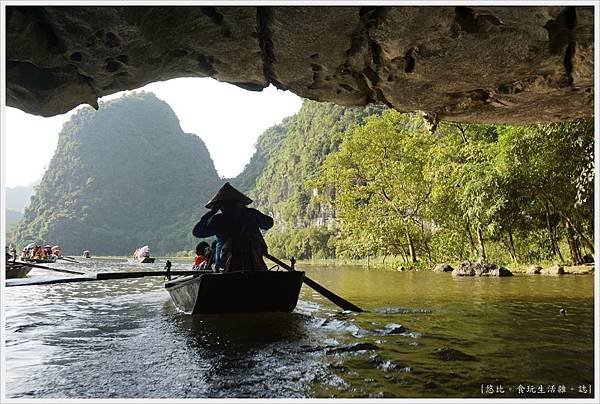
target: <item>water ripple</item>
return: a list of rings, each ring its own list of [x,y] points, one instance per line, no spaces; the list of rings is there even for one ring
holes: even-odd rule
[[[522,383],[576,384],[593,382],[593,282],[585,277],[516,277],[510,281],[483,279],[455,279],[438,274],[365,271],[354,269],[309,268],[311,278],[367,309],[366,313],[341,312],[333,304],[305,287],[294,313],[218,316],[190,316],[179,313],[170,301],[160,278],[152,278],[9,288],[5,290],[6,340],[6,395],[11,398],[212,398],[395,397],[480,397],[480,384],[489,380],[513,386]],[[91,259],[80,264],[62,263],[64,268],[88,271],[125,271],[141,269],[162,269],[163,262],[145,266],[121,260]],[[479,361],[442,360],[457,351]],[[190,262],[174,261],[174,269],[188,269]],[[31,276],[47,276],[43,271],[34,270]],[[568,311],[565,317],[558,313],[562,306]]]

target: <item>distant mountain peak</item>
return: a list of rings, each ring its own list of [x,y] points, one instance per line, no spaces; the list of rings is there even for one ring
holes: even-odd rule
[[[150,92],[136,92],[117,99],[101,103],[100,109],[82,108],[64,125],[59,137],[57,149],[30,205],[9,237],[20,245],[33,238],[61,244],[66,251],[75,254],[87,248],[97,254],[129,254],[134,247],[148,243],[156,254],[193,249],[196,241],[191,234],[191,229],[203,211],[203,206],[218,188],[221,182],[205,144],[198,136],[184,133],[175,114],[168,104]]]
[[[35,193],[35,187],[40,183],[40,179],[30,184],[25,186],[5,187],[6,202],[5,209],[10,210],[17,212],[23,213],[25,207],[29,204],[31,196]]]

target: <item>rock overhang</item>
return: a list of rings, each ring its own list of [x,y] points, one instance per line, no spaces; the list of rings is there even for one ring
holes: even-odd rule
[[[209,77],[250,90],[260,90],[271,84],[306,98],[351,106],[373,103],[384,104],[399,111],[425,111],[429,119],[487,123],[523,123],[561,121],[593,116],[594,80],[594,7],[522,6],[477,7],[397,6],[300,6],[296,7],[120,6],[6,6],[6,99],[8,105],[36,115],[51,116],[65,112],[83,103],[97,107],[97,98],[120,91],[138,88],[148,83],[179,77]]]

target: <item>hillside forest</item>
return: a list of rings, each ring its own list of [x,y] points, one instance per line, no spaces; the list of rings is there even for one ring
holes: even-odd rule
[[[98,111],[91,108],[82,108],[63,126],[55,153],[42,179],[18,223],[14,225],[8,235],[7,241],[21,248],[30,242],[60,244],[66,254],[80,254],[84,250],[91,250],[96,255],[130,255],[136,247],[149,244],[153,253],[165,253],[182,249],[194,244],[190,223],[201,214],[202,206],[218,188],[220,181],[206,146],[198,136],[184,133],[175,114],[167,104],[152,94],[141,92],[103,103]]]
[[[20,246],[35,239],[61,242],[67,252],[90,248],[101,254],[122,255],[141,244],[150,243],[156,254],[181,254],[193,249],[195,242],[190,230],[204,210],[203,205],[222,183],[228,180],[255,201],[253,206],[274,217],[276,225],[265,234],[272,255],[305,259],[365,259],[377,257],[411,266],[478,258],[504,264],[548,261],[582,263],[594,255],[594,155],[594,126],[591,120],[521,126],[440,123],[434,131],[419,114],[404,114],[378,106],[352,108],[306,100],[299,112],[264,132],[257,141],[255,153],[242,173],[235,179],[219,179],[204,143],[197,136],[183,133],[171,108],[151,94],[139,93],[104,104],[98,112],[83,108],[64,126],[55,155],[20,222],[9,233],[9,241]]]

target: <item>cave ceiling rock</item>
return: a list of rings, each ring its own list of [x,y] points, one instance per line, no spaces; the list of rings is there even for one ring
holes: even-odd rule
[[[522,123],[569,120],[593,115],[594,19],[592,7],[525,6],[429,7],[380,6],[292,7],[125,6],[121,7],[82,6],[6,6],[6,105],[37,115],[48,116],[64,113],[84,102],[96,107],[99,97],[120,91],[138,88],[148,83],[180,77],[209,77],[250,90],[261,90],[271,84],[310,99],[350,106],[385,104],[399,111],[424,111],[430,117],[461,122],[503,123]]]

